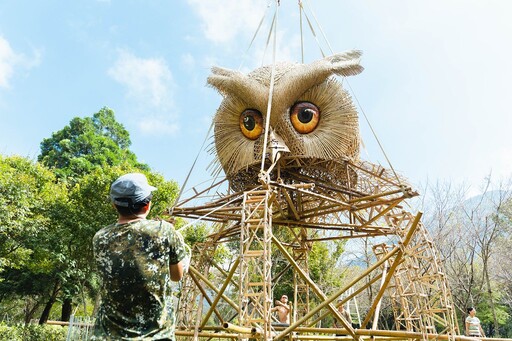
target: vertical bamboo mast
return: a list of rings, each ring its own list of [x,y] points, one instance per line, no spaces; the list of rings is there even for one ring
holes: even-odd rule
[[[240,326],[245,327],[257,327],[258,331],[266,341],[272,339],[271,332],[271,251],[272,230],[271,226],[272,212],[269,200],[271,190],[260,190],[244,193],[240,239],[241,246],[240,265]]]
[[[300,275],[297,271],[294,271],[294,320],[301,318],[309,312],[309,307],[310,303],[309,298],[309,292],[310,290],[309,285]],[[298,247],[293,248],[293,255],[296,262],[299,267],[309,276],[309,269],[308,260],[309,248],[306,242],[301,240]],[[302,229],[301,234],[305,234],[308,232],[304,229]]]

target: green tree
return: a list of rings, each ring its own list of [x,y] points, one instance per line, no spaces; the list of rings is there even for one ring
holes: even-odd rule
[[[59,208],[67,202],[65,187],[56,183],[54,174],[40,164],[18,156],[8,157],[0,156],[0,271],[2,275],[0,279],[0,302],[22,296],[27,298],[26,302],[32,302],[31,307],[27,307],[25,320],[28,320],[52,289],[47,280],[49,274],[56,265],[56,260],[51,249],[55,226],[52,218]]]
[[[94,168],[119,165],[125,163],[132,165],[138,169],[149,170],[148,166],[138,162],[135,155],[129,149],[131,143],[128,131],[116,120],[113,110],[105,107],[91,117],[80,118],[76,117],[71,120],[68,126],[52,134],[50,138],[44,139],[41,143],[41,153],[38,157],[39,161],[46,166],[55,170],[59,177],[68,178],[79,177],[91,172]]]
[[[69,319],[73,305],[78,301],[86,302],[86,291],[93,294],[97,286],[94,274],[92,254],[92,238],[97,230],[114,221],[116,214],[109,202],[108,191],[111,182],[121,174],[129,172],[142,172],[146,174],[150,182],[159,188],[155,195],[152,215],[161,214],[169,206],[177,191],[177,184],[165,181],[160,175],[152,173],[147,165],[138,162],[136,156],[129,149],[131,143],[128,131],[115,118],[114,112],[108,108],[103,108],[91,117],[80,118],[75,116],[69,124],[41,142],[41,154],[37,157],[41,164],[51,169],[59,181],[65,184],[68,192],[69,200],[52,213],[53,234],[46,237],[51,241],[51,251],[54,261],[45,281],[51,284],[52,289],[40,319],[40,323],[44,323],[48,318],[52,307],[57,300],[62,301],[62,320]]]
[[[79,301],[85,303],[85,291],[90,292],[94,297],[97,293],[98,285],[94,273],[92,239],[95,233],[104,226],[115,222],[117,215],[110,202],[109,193],[110,184],[118,177],[123,174],[140,170],[125,165],[112,167],[97,168],[83,177],[70,189],[69,198],[69,204],[66,209],[61,220],[62,224],[59,236],[62,247],[61,251],[67,264],[66,269],[54,278],[55,283],[62,282],[63,313],[60,319],[68,321],[72,303]],[[178,187],[175,182],[167,181],[159,174],[146,172],[146,176],[151,184],[158,188],[154,193],[152,210],[149,217],[162,217],[178,193]]]

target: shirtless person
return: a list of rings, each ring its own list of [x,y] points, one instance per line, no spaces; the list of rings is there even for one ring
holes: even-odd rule
[[[288,305],[288,296],[284,294],[283,294],[280,299],[275,301],[276,306],[270,310],[273,311],[271,312],[277,311],[278,318],[279,322],[285,324],[289,324],[290,321],[289,316],[290,308]]]

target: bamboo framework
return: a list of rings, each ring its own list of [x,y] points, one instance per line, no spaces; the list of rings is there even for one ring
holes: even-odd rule
[[[439,256],[420,219],[421,213],[414,215],[404,209],[407,199],[417,195],[404,181],[380,166],[362,162],[344,161],[340,162],[282,158],[272,172],[259,177],[261,182],[239,191],[230,191],[230,186],[222,192],[222,181],[179,203],[173,210],[172,215],[212,222],[213,231],[203,242],[195,245],[192,262],[181,296],[176,335],[198,339],[218,338],[222,339],[289,340],[329,340],[344,339],[339,334],[352,339],[378,338],[383,339],[459,339],[454,308]],[[327,293],[310,278],[307,259],[313,242],[326,242],[334,240],[351,240],[356,238],[374,240],[375,261],[348,284],[334,292]],[[294,280],[294,314],[290,326],[275,325],[270,314],[273,287],[281,275],[272,271],[277,259],[287,265],[281,269],[292,271]],[[378,290],[363,314],[361,326],[356,330],[338,311],[338,306],[361,296],[372,286]],[[380,307],[383,298],[390,300],[395,320],[394,331],[378,330]],[[338,328],[318,328],[319,322],[329,316],[337,321]],[[226,245],[239,250],[222,260],[216,254],[226,252]],[[259,173],[255,166],[246,170],[247,179]],[[205,200],[206,193],[217,192],[213,199]],[[388,242],[381,243],[384,236]]]
[[[258,330],[262,336],[263,340],[271,340],[271,293],[271,243],[272,237],[271,224],[272,212],[269,204],[270,190],[261,190],[244,193],[242,216],[240,234],[240,285],[239,289],[240,309],[239,322],[241,326],[248,327],[259,326]]]
[[[298,272],[293,272],[294,286],[294,303],[293,316],[294,320],[302,317],[309,312],[309,293],[310,289],[308,283],[300,276]],[[309,276],[308,256],[310,249],[305,241],[299,240],[299,246],[293,248],[293,258],[301,269],[303,269],[308,278]]]

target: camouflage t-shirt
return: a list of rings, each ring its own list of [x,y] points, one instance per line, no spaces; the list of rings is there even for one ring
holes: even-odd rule
[[[172,224],[164,221],[141,220],[125,224],[113,224],[106,227],[97,232],[93,240],[94,252],[99,273],[102,280],[102,303],[98,312],[91,340],[146,340],[169,339],[174,340],[175,318],[170,276],[169,265],[178,263],[187,255],[182,235],[175,230]]]

